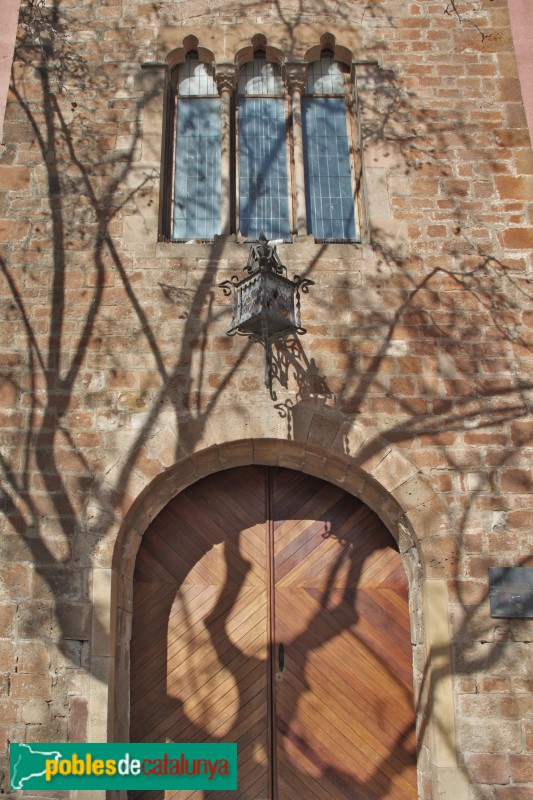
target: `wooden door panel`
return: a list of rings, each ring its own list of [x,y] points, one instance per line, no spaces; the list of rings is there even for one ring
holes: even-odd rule
[[[269,771],[269,742],[267,630],[267,600],[265,516],[266,503],[264,469],[234,470],[230,479],[224,472],[193,485],[165,507],[146,532],[136,561],[131,659],[131,740],[151,742],[183,741],[239,742],[239,800],[268,800]],[[235,792],[130,792],[131,797],[159,800],[174,798],[235,798]],[[256,484],[253,491],[237,497],[230,487]]]
[[[410,633],[405,572],[390,535],[378,518],[360,502],[328,483],[288,470],[269,470],[252,467],[226,471],[199,482],[170,502],[146,532],[138,557],[135,575],[132,650],[132,741],[237,741],[239,746],[239,787],[236,793],[131,792],[131,797],[155,800],[190,797],[196,800],[352,800],[413,800],[416,796],[416,776]],[[268,655],[269,609],[276,643],[285,645],[285,666],[280,683],[273,681],[278,650]],[[269,560],[274,591],[269,581]]]
[[[395,739],[405,727],[397,721],[407,714],[409,693],[393,671],[358,639],[356,626],[344,630],[332,626],[325,637],[317,620],[319,610],[313,599],[308,595],[301,600],[306,590],[293,590],[284,603],[278,594],[278,614],[293,613],[297,608],[299,614],[308,613],[313,633],[304,640],[291,640],[290,626],[279,626],[278,635],[284,640],[286,660],[286,674],[282,685],[278,687],[278,695],[283,696],[285,680],[291,679],[293,675],[299,676],[302,686],[323,686],[322,695],[327,697],[330,705],[337,701],[345,709],[349,720],[354,713],[360,718],[364,715],[366,728]],[[394,683],[396,691],[384,696],[390,682]],[[331,688],[334,697],[325,694],[325,688]],[[383,713],[385,706],[388,713]]]
[[[364,763],[370,762],[381,768],[381,761],[393,762],[400,768],[412,765],[413,753],[411,749],[404,755],[404,744],[396,753],[396,743],[405,739],[405,727],[401,722],[409,710],[403,689],[395,685],[394,679],[375,657],[357,642],[342,634],[337,634],[326,644],[320,645],[319,639],[307,642],[314,650],[303,655],[297,643],[286,642],[286,664],[282,683],[276,686],[276,697],[286,710],[280,715],[282,730],[291,728],[291,733],[297,733],[304,749],[305,738],[302,733],[300,715],[304,714],[315,721],[309,728],[309,752],[321,751],[324,735],[341,740],[336,744],[343,749],[350,745],[350,759],[359,760],[358,753],[362,754]],[[408,725],[408,745],[413,743],[412,728]],[[299,612],[304,609],[304,604],[298,603]],[[282,630],[280,635],[287,635],[287,630]],[[391,693],[391,681],[396,691]],[[332,767],[322,758],[326,767]],[[313,606],[308,603],[308,611]]]
[[[283,485],[285,471],[276,473],[273,496],[274,529],[275,619],[276,642],[284,644],[285,664],[281,682],[275,684],[276,760],[279,800],[313,797],[340,800],[351,798],[374,800],[406,800],[417,796],[411,657],[405,574],[389,533],[370,510],[335,487],[320,492],[320,483],[301,475],[307,486],[307,493],[297,488],[292,478],[293,499],[283,492],[283,520],[278,512],[277,487]]]

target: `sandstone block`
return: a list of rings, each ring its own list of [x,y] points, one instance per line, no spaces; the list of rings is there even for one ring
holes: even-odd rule
[[[499,720],[485,720],[481,726],[478,720],[472,721],[462,719],[459,724],[459,735],[461,744],[465,751],[494,754],[517,751],[521,748],[521,728],[519,723]]]
[[[510,784],[510,767],[508,755],[482,754],[467,756],[466,763],[469,772],[475,780],[482,784]]]
[[[30,178],[30,173],[28,168],[23,166],[14,166],[0,165],[0,190],[15,191],[25,189],[29,186]]]
[[[50,710],[49,703],[41,699],[36,699],[24,704],[22,708],[22,718],[25,723],[43,724],[46,723],[50,720]]]

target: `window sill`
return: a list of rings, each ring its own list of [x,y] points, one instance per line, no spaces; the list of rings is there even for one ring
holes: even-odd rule
[[[281,259],[291,273],[291,262],[298,262],[298,267],[301,271],[303,259],[311,264],[313,259],[336,259],[362,260],[364,256],[364,244],[360,242],[317,242],[313,236],[294,236],[292,242],[281,243],[276,245]],[[196,240],[165,242],[158,242],[156,255],[163,257],[178,258],[223,259],[238,259],[243,261],[243,267],[246,262],[251,242],[238,239],[234,234],[226,236],[217,236],[213,241],[200,241]]]

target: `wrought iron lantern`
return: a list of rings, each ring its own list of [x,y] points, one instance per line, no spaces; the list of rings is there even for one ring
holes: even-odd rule
[[[236,276],[219,284],[225,295],[232,298],[232,316],[231,325],[227,332],[227,336],[245,335],[262,344],[265,351],[265,384],[270,388],[272,381],[272,342],[286,337],[291,334],[305,334],[306,330],[301,326],[300,305],[301,307],[300,293],[308,291],[308,286],[315,284],[312,280],[296,276],[291,281],[287,276],[287,269],[280,261],[275,245],[269,244],[263,232],[261,232],[258,244],[251,246],[247,264],[243,270],[248,274],[241,280]]]

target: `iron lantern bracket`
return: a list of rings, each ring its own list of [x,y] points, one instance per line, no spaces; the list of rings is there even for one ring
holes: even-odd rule
[[[243,270],[248,274],[241,280],[235,275],[219,284],[225,295],[231,297],[231,307],[232,317],[230,326],[227,332],[228,336],[240,335],[247,336],[253,341],[261,343],[265,351],[265,385],[270,388],[272,383],[272,342],[286,338],[291,334],[303,335],[307,330],[301,326],[301,294],[308,292],[309,286],[314,285],[314,281],[296,275],[292,281],[286,275],[286,267],[281,263],[275,246],[268,243],[262,232],[258,244],[251,246],[247,263]]]

